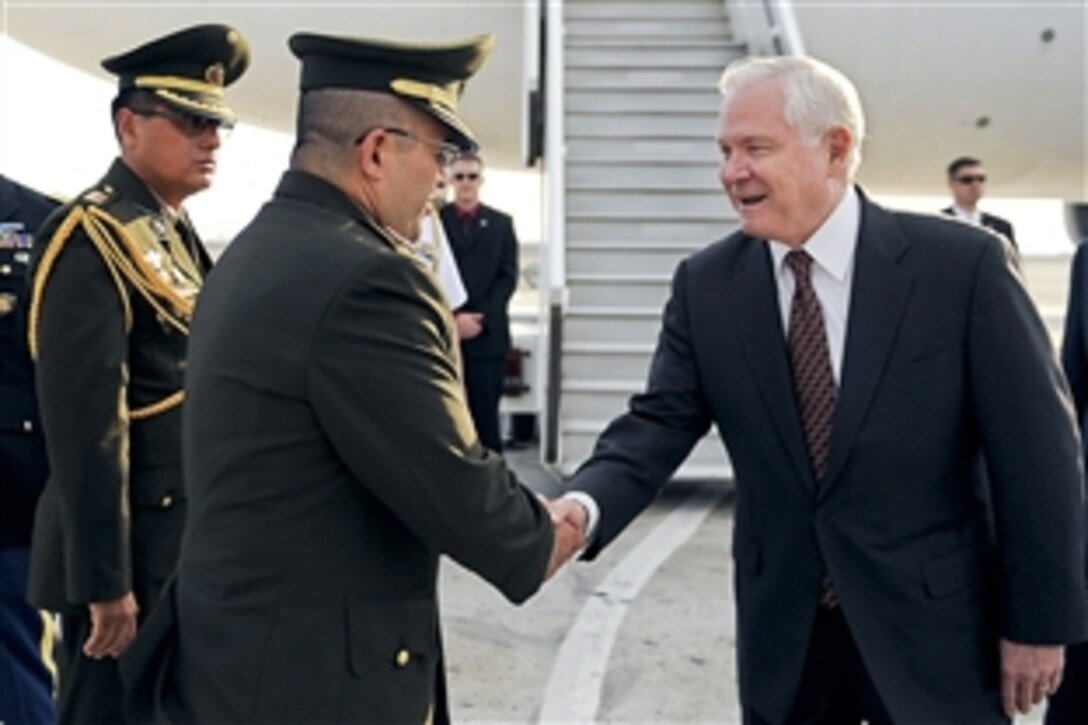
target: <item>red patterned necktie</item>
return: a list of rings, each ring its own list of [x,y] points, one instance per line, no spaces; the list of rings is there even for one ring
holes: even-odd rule
[[[829,455],[836,394],[828,343],[822,312],[811,281],[812,256],[802,250],[792,250],[786,256],[786,262],[794,274],[796,284],[792,301],[787,339],[793,373],[795,390],[813,472],[818,484],[825,474]]]

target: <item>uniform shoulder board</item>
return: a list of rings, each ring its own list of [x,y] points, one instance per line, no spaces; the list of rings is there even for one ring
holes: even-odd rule
[[[102,206],[113,196],[114,192],[113,188],[108,185],[103,185],[105,186],[92,188],[83,194],[81,201],[97,206]]]

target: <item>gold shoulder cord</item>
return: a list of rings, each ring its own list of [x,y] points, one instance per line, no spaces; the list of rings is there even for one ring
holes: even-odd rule
[[[165,322],[187,337],[193,309],[193,302],[181,296],[160,278],[144,259],[137,245],[120,221],[98,207],[77,205],[71,211],[50,239],[33,280],[31,301],[28,317],[28,343],[32,359],[36,361],[40,352],[39,329],[41,302],[49,276],[56,261],[75,228],[80,224],[102,258],[116,286],[124,311],[125,334],[131,333],[133,321],[131,302],[123,280],[128,281],[140,296],[144,298]],[[184,401],[184,391],[179,390],[154,404],[129,411],[130,419],[149,418],[178,406]]]

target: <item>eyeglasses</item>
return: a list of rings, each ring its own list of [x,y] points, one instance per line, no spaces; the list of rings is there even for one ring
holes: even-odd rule
[[[477,181],[481,175],[476,172],[460,172],[452,175],[453,180],[459,182],[468,180],[469,181]]]
[[[160,117],[168,120],[185,135],[191,138],[196,138],[202,136],[209,130],[217,131],[224,137],[234,129],[234,123],[228,120],[203,116],[179,110],[153,109],[130,109],[137,115],[148,117]]]
[[[984,183],[986,180],[986,176],[982,174],[976,175],[966,175],[955,177],[955,182],[962,184]]]
[[[451,165],[460,155],[461,151],[456,145],[442,141],[435,141],[423,138],[407,130],[395,127],[381,127],[386,133],[415,141],[436,149],[435,159],[437,163],[444,168]],[[356,145],[360,145],[375,128],[370,128],[360,134],[355,141]]]

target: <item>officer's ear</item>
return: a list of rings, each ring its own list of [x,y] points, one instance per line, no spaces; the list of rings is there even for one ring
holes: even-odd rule
[[[386,155],[388,151],[387,146],[392,140],[389,135],[380,127],[371,130],[359,139],[356,145],[356,162],[366,178],[379,178],[384,176],[384,164],[387,160]]]
[[[123,151],[124,150],[130,149],[135,145],[137,137],[137,124],[138,126],[137,114],[131,109],[127,107],[120,107],[114,115],[114,125],[115,135]]]

